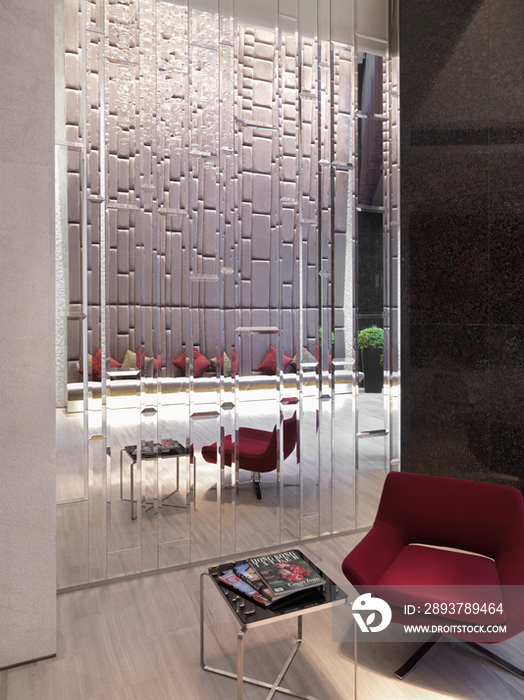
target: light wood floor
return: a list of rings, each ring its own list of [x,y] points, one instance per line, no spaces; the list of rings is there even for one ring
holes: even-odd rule
[[[203,671],[199,664],[199,575],[206,568],[201,564],[184,569],[63,593],[58,596],[58,653],[56,658],[0,672],[0,700],[236,700],[235,681]],[[415,645],[403,642],[359,644],[356,695],[354,687],[354,647],[352,643],[333,640],[331,610],[304,617],[304,642],[285,679],[286,686],[325,700],[443,700],[447,698],[463,698],[469,700],[514,700],[524,697],[524,683],[455,645],[439,644],[405,681],[398,681],[392,674],[412,653]],[[290,647],[295,628],[293,620],[249,631],[246,636],[245,673],[249,675],[273,681]],[[210,664],[234,670],[237,624],[209,581],[206,602],[206,661]],[[339,564],[363,534],[353,534],[304,544],[300,547],[340,584],[345,583]],[[498,651],[517,664],[522,664],[524,640],[518,639],[499,645]],[[262,700],[267,691],[246,685],[245,700]]]

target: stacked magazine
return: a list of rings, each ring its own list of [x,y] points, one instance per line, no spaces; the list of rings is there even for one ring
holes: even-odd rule
[[[218,576],[218,580],[227,587],[244,594],[257,602],[263,606],[266,607],[270,605],[271,601],[237,575],[233,569],[225,570],[221,575]]]
[[[297,593],[308,589],[322,587],[326,581],[315,571],[309,562],[305,561],[301,552],[297,550],[289,550],[281,553],[253,557],[242,562],[237,562],[230,571],[225,572],[217,578],[235,588],[231,579],[231,574],[237,577],[250,588],[252,592],[236,587],[239,591],[251,597],[258,602],[266,606]],[[230,579],[226,582],[222,579],[228,575]]]
[[[141,441],[141,457],[144,458],[153,457],[159,455],[164,455],[171,454],[175,455],[180,454],[185,454],[186,451],[182,444],[176,440],[170,439],[163,439],[160,444],[156,443],[153,441]],[[131,453],[132,457],[136,458],[137,454],[137,448],[135,446]]]

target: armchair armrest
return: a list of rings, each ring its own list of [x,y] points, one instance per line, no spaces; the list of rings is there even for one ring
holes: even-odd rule
[[[347,579],[354,585],[375,586],[380,579],[382,575],[395,559],[406,544],[395,531],[379,523],[375,523],[372,528],[356,547],[348,554],[342,565],[342,569]]]

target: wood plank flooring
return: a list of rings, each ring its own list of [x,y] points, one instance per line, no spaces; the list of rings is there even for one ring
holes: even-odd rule
[[[0,672],[0,700],[236,700],[236,682],[204,671],[199,666],[199,577],[205,566],[201,565],[59,594],[58,599],[58,657]],[[405,681],[398,681],[392,674],[414,651],[413,643],[400,642],[359,644],[356,694],[353,686],[355,649],[352,643],[333,640],[332,612],[326,611],[304,617],[304,642],[285,679],[285,685],[305,694],[328,700],[442,700],[450,698],[473,700],[516,700],[524,697],[524,683],[455,644],[439,644]],[[247,632],[244,673],[270,681],[274,679],[291,646],[296,628],[295,621],[290,620]],[[209,580],[206,587],[206,662],[234,671],[238,625]],[[345,582],[339,566],[345,555],[362,537],[361,533],[305,543],[300,547],[340,584]],[[517,638],[501,645],[496,650],[515,663],[522,664],[524,640]],[[248,700],[261,700],[266,697],[266,690],[246,685],[244,697]]]
[[[0,672],[0,700],[236,700],[236,682],[201,670],[199,655],[199,578],[206,565],[198,564],[139,578],[120,579],[104,585],[58,594],[58,657]],[[356,675],[354,641],[340,641],[348,611],[347,607],[331,611],[317,613],[304,617],[304,641],[283,685],[324,700],[443,700],[450,697],[471,700],[524,699],[524,683],[456,644],[438,644],[405,681],[399,681],[392,673],[407,660],[417,646],[392,637],[391,643],[358,643]],[[89,514],[86,501],[59,505],[59,559],[63,586],[86,580],[86,552],[103,545],[99,554],[115,572],[139,570],[158,546],[159,522],[166,542],[166,562],[183,559],[183,537],[178,552],[167,550],[178,529],[185,526],[189,511],[168,508],[160,518],[129,520],[129,502],[119,502],[119,448],[138,439],[125,424],[112,423],[111,441],[114,454],[105,487],[114,504],[105,516],[102,537],[88,536]],[[382,438],[359,440],[359,472],[345,468],[353,444],[337,445],[336,478],[340,500],[336,517],[348,527],[373,521],[385,473],[380,457]],[[297,623],[290,620],[247,632],[245,644],[245,674],[273,682],[293,642]],[[84,499],[87,487],[86,457],[77,418],[64,416],[59,439],[58,499]],[[235,670],[237,623],[208,580],[206,603],[206,663],[230,670]],[[200,510],[190,516],[193,556],[212,557],[217,550],[217,467],[203,465],[198,471]],[[270,474],[263,489],[263,507],[254,503],[251,488],[243,488],[230,514],[224,491],[222,539],[237,516],[237,538],[246,538],[245,548],[257,545],[255,533],[264,517],[268,529],[277,514]],[[339,565],[362,536],[363,532],[303,542],[299,547],[341,585],[346,583]],[[302,428],[306,447],[302,452],[303,496],[307,505],[310,478],[314,486],[317,476],[314,420],[306,414]],[[360,428],[380,428],[382,396],[377,395],[360,402]],[[286,512],[282,523],[290,541],[295,538],[298,489],[286,488]],[[517,638],[499,645],[496,651],[520,667],[524,666],[524,639]],[[245,700],[261,700],[268,694],[261,688],[245,685]],[[170,414],[160,425],[161,434],[179,436]],[[210,441],[205,421],[191,437],[200,445]],[[292,461],[284,465],[283,478],[292,482],[298,471]],[[271,429],[276,417],[257,415],[257,425]],[[162,477],[172,483],[169,460],[162,460]],[[336,416],[346,420],[351,407],[338,404]],[[188,469],[183,468],[181,491],[187,490]],[[357,486],[356,514],[349,502]],[[351,628],[345,638],[353,640]],[[342,424],[336,434],[344,434]]]

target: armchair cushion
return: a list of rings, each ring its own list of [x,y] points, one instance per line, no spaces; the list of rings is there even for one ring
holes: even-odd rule
[[[474,622],[484,623],[486,619],[485,612],[480,612],[482,605],[488,602],[503,607],[503,597],[496,565],[492,559],[482,556],[418,545],[407,545],[400,553],[379,579],[375,591],[376,595],[385,599],[392,605],[402,607],[407,600],[423,612],[431,603],[456,603],[454,607],[448,605],[445,617],[469,623]],[[465,607],[467,603],[479,605],[479,611],[476,615],[474,610]],[[506,614],[500,614],[496,619],[502,623],[506,621]]]
[[[391,603],[394,621],[412,624],[445,624],[447,620],[485,625],[501,623],[507,627],[497,635],[496,642],[508,639],[524,630],[524,502],[521,494],[516,488],[489,483],[398,472],[391,472],[386,479],[375,522],[371,530],[343,561],[342,569],[347,578],[360,591],[369,591]],[[469,614],[464,610],[437,608],[443,615],[424,615],[424,603],[447,603],[454,602],[503,605],[494,618],[482,612]],[[493,636],[483,631],[469,630],[469,626],[457,635],[462,639],[493,643]],[[420,609],[413,615],[406,615],[404,607],[407,602]]]

